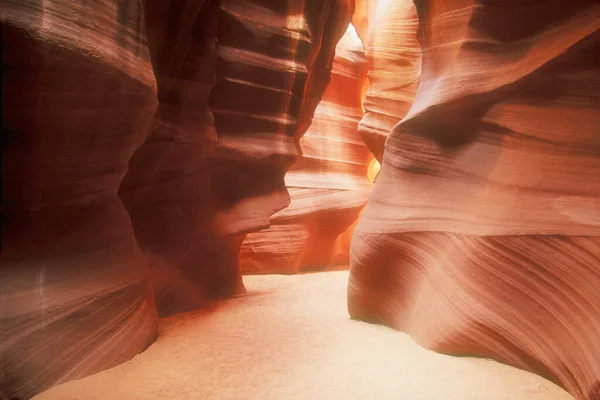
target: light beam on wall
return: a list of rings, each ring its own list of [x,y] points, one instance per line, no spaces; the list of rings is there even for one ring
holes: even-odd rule
[[[369,165],[367,173],[367,176],[370,182],[374,182],[381,168],[381,164],[379,162],[376,158],[373,158]]]

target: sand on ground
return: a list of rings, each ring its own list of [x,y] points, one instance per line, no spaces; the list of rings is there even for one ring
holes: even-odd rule
[[[176,315],[161,320],[159,338],[150,348],[127,363],[86,378],[59,385],[37,396],[37,400],[102,399],[261,400],[351,400],[355,399],[392,400],[573,400],[566,392],[543,378],[490,360],[444,356],[421,348],[406,335],[388,328],[349,319],[346,307],[347,270],[294,276],[265,275],[244,277],[249,295],[214,303],[212,309]]]

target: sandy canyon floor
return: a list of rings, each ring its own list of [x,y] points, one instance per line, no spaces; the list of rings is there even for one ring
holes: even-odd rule
[[[246,276],[245,280],[249,294],[214,304],[211,310],[181,314],[161,320],[159,338],[150,348],[127,363],[86,378],[60,385],[39,395],[35,399],[111,399],[276,400],[338,400],[366,399],[447,400],[565,400],[573,398],[552,383],[534,375],[490,360],[452,357],[434,353],[419,347],[406,335],[387,328],[349,319],[346,308],[347,270],[295,276]]]

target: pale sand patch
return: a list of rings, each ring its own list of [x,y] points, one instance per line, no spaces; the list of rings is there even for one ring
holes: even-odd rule
[[[573,400],[567,393],[548,381],[529,373],[485,359],[457,358],[434,353],[417,346],[408,336],[385,327],[349,320],[346,307],[347,270],[294,276],[246,276],[245,281],[250,294],[215,304],[214,310],[181,314],[161,320],[159,339],[148,350],[126,363],[81,380],[66,383],[41,394],[35,399],[120,399],[266,400],[350,400],[355,399],[392,400],[524,400]]]

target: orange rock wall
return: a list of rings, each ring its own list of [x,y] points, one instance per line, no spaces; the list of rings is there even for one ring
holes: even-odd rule
[[[600,375],[600,307],[600,135],[600,63],[600,3],[592,1],[511,2],[462,0],[453,2],[432,0],[415,2],[419,17],[418,35],[422,57],[422,71],[416,97],[406,116],[392,129],[385,144],[383,167],[353,237],[348,305],[352,317],[381,322],[411,334],[421,345],[444,353],[490,357],[553,379],[580,400],[598,399]]]

